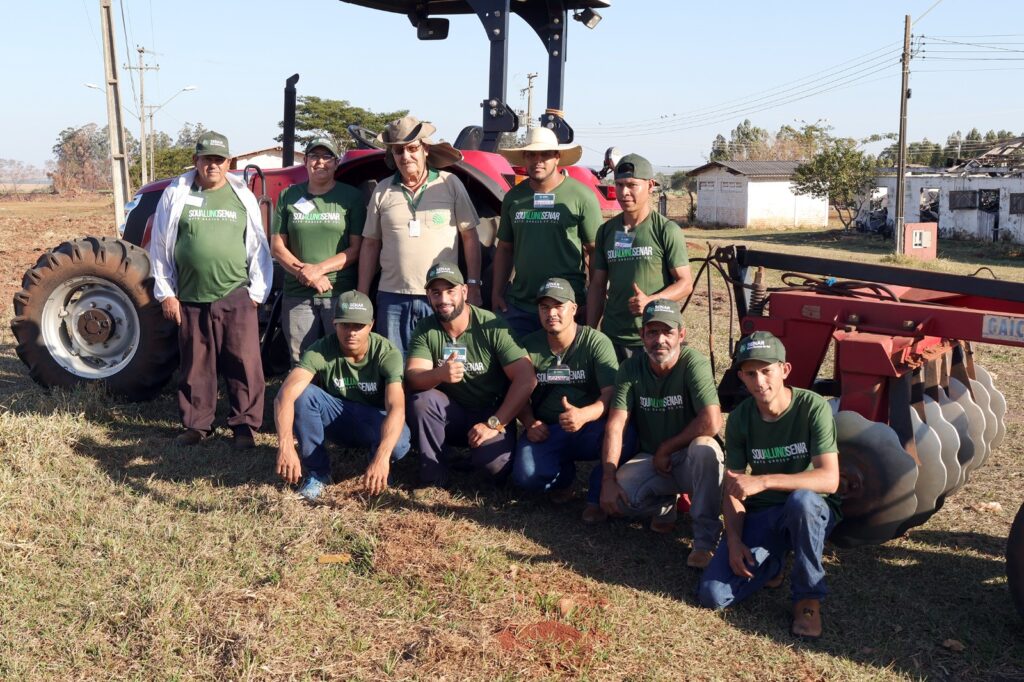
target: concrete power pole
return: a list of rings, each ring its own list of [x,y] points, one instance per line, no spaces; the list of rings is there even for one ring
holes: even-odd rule
[[[148,70],[159,70],[159,65],[149,66],[144,64],[144,56],[146,49],[140,46],[137,48],[139,64],[137,68],[125,63],[124,68],[131,70],[138,70],[140,76],[139,99],[140,143],[140,156],[141,184],[144,185],[148,183],[147,159],[147,138],[145,121],[146,113],[144,86],[144,73]]]
[[[101,27],[103,42],[109,141],[111,159],[113,192],[115,207],[115,227],[121,226],[125,219],[125,205],[130,194],[126,140],[122,117],[122,111],[118,73],[116,69],[116,50],[112,17],[111,0],[100,0]]]
[[[909,15],[905,15],[905,27],[904,46],[902,58],[902,67],[899,138],[896,193],[896,213],[894,219],[895,231],[894,238],[896,254],[902,254],[904,250],[905,198],[906,148],[907,101],[909,97],[908,83],[911,54],[910,46],[911,42],[911,19]]]
[[[538,77],[538,73],[527,73],[528,84],[526,88],[520,90],[520,94],[527,94],[527,108],[526,113],[527,131],[531,130],[534,126],[532,111],[533,87],[533,80]]]

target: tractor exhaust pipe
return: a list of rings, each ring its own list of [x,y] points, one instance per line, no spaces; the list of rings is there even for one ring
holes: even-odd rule
[[[295,85],[299,80],[299,74],[294,74],[286,80],[284,96],[283,134],[282,139],[282,167],[289,167],[294,165],[295,127],[296,99],[296,90]]]

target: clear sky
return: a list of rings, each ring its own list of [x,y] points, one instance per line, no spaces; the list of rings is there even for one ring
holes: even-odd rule
[[[716,133],[727,135],[744,118],[772,131],[783,125],[827,119],[835,134],[856,137],[897,130],[903,15],[912,16],[917,55],[912,62],[908,136],[942,141],[957,128],[1024,130],[1024,2],[1017,0],[736,0],[727,3],[680,0],[613,0],[595,31],[570,21],[564,111],[585,150],[584,164],[599,165],[604,149],[612,145],[647,156],[658,167],[702,164]],[[161,68],[146,73],[146,102],[159,105],[189,84],[199,89],[179,94],[156,114],[156,128],[174,136],[184,122],[199,122],[228,135],[235,152],[271,146],[281,117],[284,78],[299,72],[299,93],[343,100],[378,112],[405,108],[437,125],[441,137],[452,141],[464,125],[479,123],[486,90],[488,45],[480,24],[472,17],[453,17],[447,42],[418,42],[407,18],[331,0],[174,0],[114,0],[119,66],[137,62],[136,45],[152,51],[145,61]],[[3,1],[6,30],[0,49],[5,71],[5,97],[0,112],[0,156],[42,166],[62,128],[106,121],[104,96],[82,84],[103,82],[98,0]],[[519,17],[512,17],[508,101],[514,109],[525,108],[526,74],[536,70],[534,115],[544,107],[546,54],[540,41]],[[121,70],[124,102],[134,112],[132,78],[137,92],[138,73]],[[125,125],[138,137],[138,121],[129,112]]]

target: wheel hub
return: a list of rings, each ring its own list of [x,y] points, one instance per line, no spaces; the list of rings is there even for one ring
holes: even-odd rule
[[[99,309],[90,309],[79,315],[77,322],[77,329],[82,340],[89,344],[104,343],[110,339],[114,330],[114,321],[108,313]]]

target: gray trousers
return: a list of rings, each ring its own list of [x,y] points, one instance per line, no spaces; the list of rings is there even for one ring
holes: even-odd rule
[[[693,440],[688,447],[671,454],[671,471],[669,477],[658,473],[653,466],[653,454],[640,453],[620,466],[615,477],[630,501],[628,505],[619,502],[620,514],[632,517],[652,517],[662,521],[675,521],[677,514],[676,504],[678,493],[688,493],[691,498],[690,514],[693,521],[694,549],[714,550],[722,527],[719,516],[721,508],[721,486],[724,470],[724,455],[716,439],[702,436]]]
[[[313,343],[323,337],[334,333],[333,316],[338,297],[301,297],[285,296],[282,301],[282,326],[288,342],[292,367],[297,365],[303,352]]]

